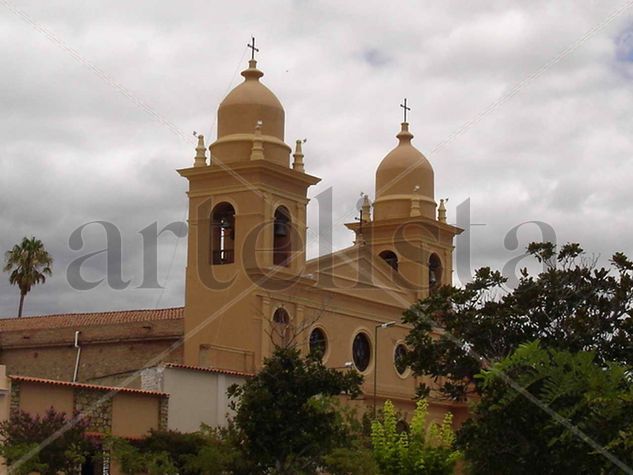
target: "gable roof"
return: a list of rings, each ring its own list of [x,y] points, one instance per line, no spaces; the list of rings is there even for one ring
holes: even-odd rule
[[[252,373],[238,371],[225,369],[210,367],[205,367],[190,365],[183,364],[179,363],[168,362],[163,365],[167,368],[182,369],[194,371],[213,373],[222,374],[232,376],[249,378],[255,375]]]
[[[140,389],[123,387],[106,386],[84,383],[48,379],[42,378],[18,375],[10,375],[9,378],[13,381],[27,383],[42,384],[46,384],[58,386],[62,386],[74,388],[107,392],[123,393],[136,394],[150,396],[169,397],[169,394],[164,392]]]
[[[103,312],[58,314],[31,317],[11,318],[0,318],[0,332],[31,330],[71,327],[78,327],[145,322],[164,320],[178,320],[184,318],[184,307],[176,307],[174,308],[152,309],[117,311]]]

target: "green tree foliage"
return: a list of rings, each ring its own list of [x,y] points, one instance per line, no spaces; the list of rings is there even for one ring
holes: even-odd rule
[[[45,249],[43,243],[37,239],[24,237],[21,243],[17,244],[10,250],[5,253],[5,264],[3,270],[6,272],[10,272],[9,281],[11,285],[17,285],[20,291],[20,296],[18,312],[18,317],[22,317],[23,305],[25,297],[34,285],[45,282],[47,276],[52,275],[52,267],[53,259]]]
[[[213,429],[205,426],[200,431],[193,433],[181,433],[177,431],[153,431],[143,440],[132,442],[110,435],[106,440],[105,445],[124,473],[131,475],[142,473],[154,474],[203,475],[212,475],[230,473],[242,473],[240,469],[239,452],[225,430]]]
[[[334,402],[337,396],[344,394],[354,397],[360,393],[361,376],[355,371],[340,371],[326,368],[318,358],[310,357],[302,358],[298,350],[291,348],[276,348],[272,356],[267,358],[261,371],[241,386],[233,386],[229,391],[232,407],[237,411],[234,420],[236,429],[240,432],[245,456],[257,464],[257,470],[252,473],[276,473],[283,474],[314,473],[323,462],[323,457],[336,447],[346,446],[347,433],[345,424]]]
[[[453,448],[455,436],[452,427],[452,415],[448,412],[441,424],[431,423],[427,426],[426,421],[428,414],[428,403],[424,400],[419,400],[408,431],[399,432],[397,428],[397,418],[394,406],[390,401],[385,401],[383,413],[383,423],[376,419],[372,424],[372,432],[371,436],[374,456],[383,474],[388,475],[451,475],[454,471],[455,465],[460,456],[459,452]]]
[[[178,470],[168,451],[154,451],[140,448],[136,445],[124,439],[112,436],[108,436],[104,441],[104,448],[109,451],[111,458],[117,462],[122,472],[127,475],[147,474],[148,475],[178,475]]]
[[[477,377],[480,382],[481,400],[474,408],[472,415],[459,432],[458,441],[474,474],[586,474],[619,473],[620,469],[600,448],[604,447],[607,451],[629,467],[633,466],[633,385],[630,376],[630,368],[616,363],[603,364],[592,352],[571,352],[544,348],[535,342],[522,345],[509,357],[497,363]],[[595,445],[587,443],[587,436]]]
[[[25,412],[20,411],[14,414],[7,420],[0,423],[0,454],[5,458],[12,473],[30,473],[35,470],[43,475],[56,475],[59,471],[69,474],[79,473],[78,469],[92,449],[92,445],[85,434],[88,424],[86,420],[80,419],[73,420],[67,417],[65,413],[56,412],[52,407],[42,416],[37,415],[33,416]]]
[[[633,263],[621,253],[613,255],[610,268],[596,268],[578,244],[566,244],[557,251],[552,243],[531,243],[527,252],[541,263],[545,269],[536,276],[530,275],[526,269],[522,270],[518,285],[512,292],[503,289],[505,280],[501,274],[488,268],[478,269],[473,280],[462,288],[446,286],[414,305],[404,313],[403,320],[413,327],[406,341],[412,349],[406,359],[416,374],[431,376],[439,386],[440,395],[458,400],[464,400],[470,390],[477,390],[475,376],[482,369],[508,356],[523,343],[539,339],[543,347],[575,352],[584,351],[594,352],[597,363],[617,362],[629,365],[633,364],[633,320],[630,316],[633,304]],[[431,388],[422,385],[420,395],[428,394]]]

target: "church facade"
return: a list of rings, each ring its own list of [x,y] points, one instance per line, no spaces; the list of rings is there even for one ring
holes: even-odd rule
[[[461,230],[447,223],[443,202],[435,203],[434,172],[426,157],[412,145],[413,136],[406,121],[400,124],[396,147],[387,154],[376,169],[374,204],[365,195],[359,220],[345,225],[355,234],[352,246],[311,260],[306,259],[308,190],[321,180],[307,172],[300,140],[291,148],[285,140],[285,114],[281,102],[261,81],[262,74],[253,58],[241,75],[245,78],[218,106],[217,139],[208,146],[200,135],[192,165],[177,171],[188,181],[189,224],[185,308],[0,320],[0,364],[7,364],[8,372],[54,379],[88,381],[94,384],[139,385],[138,371],[164,361],[193,368],[215,368],[247,375],[256,373],[276,345],[296,345],[305,353],[316,352],[327,366],[341,369],[354,368],[364,375],[364,401],[370,405],[390,399],[405,412],[411,410],[418,379],[400,362],[409,328],[400,322],[402,311],[440,286],[451,283],[453,239]],[[431,415],[438,418],[447,410],[454,411],[457,423],[467,415],[464,406],[431,400]],[[82,350],[82,360],[77,356],[77,337]],[[102,367],[105,360],[116,361],[110,368]]]

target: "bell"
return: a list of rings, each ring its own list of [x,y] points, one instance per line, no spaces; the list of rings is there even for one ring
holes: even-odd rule
[[[274,227],[274,232],[275,236],[279,236],[282,237],[287,236],[288,232],[287,228],[288,224],[284,222],[280,221],[276,221]]]
[[[220,228],[225,229],[229,229],[231,226],[230,222],[226,218],[222,218],[220,221]]]

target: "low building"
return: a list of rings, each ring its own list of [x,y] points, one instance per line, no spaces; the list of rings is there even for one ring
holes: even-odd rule
[[[223,427],[227,425],[228,417],[234,412],[230,410],[227,389],[234,384],[241,384],[253,374],[219,369],[193,366],[171,363],[167,363],[151,368],[147,368],[141,372],[141,384],[144,389],[166,393],[170,395],[168,403],[168,429],[184,432],[193,432],[198,430],[202,424],[214,427]]]
[[[116,387],[71,382],[16,375],[6,376],[6,369],[0,365],[0,416],[4,421],[19,411],[41,416],[52,407],[57,412],[63,412],[70,416],[79,413],[86,415],[89,421],[88,434],[97,439],[106,434],[110,434],[132,440],[144,437],[152,430],[166,429],[168,425],[168,394],[158,391]],[[104,469],[101,463],[87,460],[85,473],[118,473],[115,467]],[[0,472],[6,469],[3,463]]]

